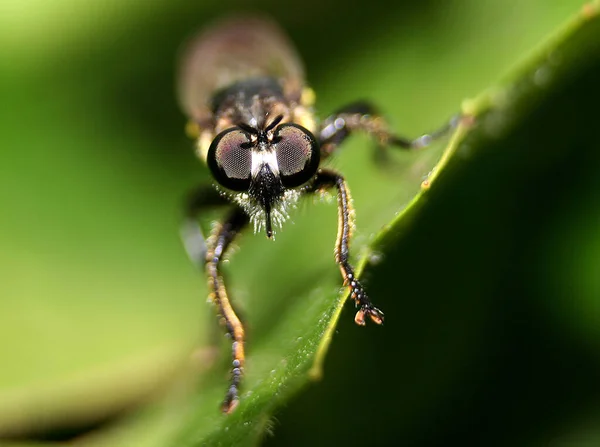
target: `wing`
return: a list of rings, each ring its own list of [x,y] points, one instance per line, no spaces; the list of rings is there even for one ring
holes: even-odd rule
[[[210,101],[216,91],[248,78],[268,76],[277,79],[280,83],[287,99],[298,102],[304,83],[304,69],[299,57],[287,37],[275,23],[264,18],[250,17],[230,18],[217,23],[191,39],[183,51],[178,79],[178,95],[181,108],[195,122],[202,123],[211,119]]]

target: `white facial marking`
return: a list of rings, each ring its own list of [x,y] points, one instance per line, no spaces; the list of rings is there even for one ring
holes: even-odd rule
[[[267,165],[275,176],[279,176],[279,169],[276,156],[275,151],[270,150],[266,151],[259,151],[253,150],[252,155],[251,174],[253,178],[256,178],[263,166]]]

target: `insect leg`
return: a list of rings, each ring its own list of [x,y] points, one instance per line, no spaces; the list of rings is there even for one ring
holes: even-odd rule
[[[238,394],[245,361],[244,346],[244,327],[232,306],[227,294],[222,275],[219,268],[224,255],[231,243],[237,235],[249,222],[247,214],[239,208],[235,208],[225,221],[213,230],[209,239],[206,261],[206,269],[208,276],[210,293],[212,300],[217,306],[220,315],[232,342],[232,364],[230,385],[222,405],[222,412],[231,413],[239,402]]]
[[[220,270],[221,261],[228,248],[237,235],[250,222],[247,214],[239,208],[234,208],[224,222],[216,226],[212,231],[208,241],[205,240],[196,219],[198,212],[205,208],[226,203],[218,194],[214,195],[209,190],[201,189],[189,197],[187,218],[183,227],[182,233],[187,250],[192,260],[205,266],[208,277],[208,284],[211,300],[216,306],[228,333],[232,340],[232,364],[230,384],[222,405],[222,412],[231,413],[239,402],[238,394],[245,361],[244,346],[244,328],[229,300]],[[191,230],[195,224],[195,230]]]
[[[341,109],[324,120],[318,137],[321,148],[321,154],[323,159],[333,153],[339,144],[354,131],[362,131],[374,137],[381,146],[394,146],[406,149],[418,149],[426,146],[436,139],[442,137],[457,126],[460,120],[460,115],[454,116],[442,127],[430,133],[422,135],[414,139],[407,138],[397,135],[390,131],[387,123],[372,104],[365,102],[356,102]]]
[[[338,213],[338,230],[335,248],[335,259],[340,269],[344,282],[350,289],[350,295],[359,309],[355,316],[355,322],[359,325],[365,325],[365,316],[369,317],[374,323],[383,324],[384,314],[372,304],[363,287],[356,277],[354,269],[349,262],[349,244],[354,224],[354,210],[352,206],[350,192],[346,182],[342,175],[333,170],[321,169],[317,174],[316,178],[308,191],[317,192],[336,187],[337,191]]]

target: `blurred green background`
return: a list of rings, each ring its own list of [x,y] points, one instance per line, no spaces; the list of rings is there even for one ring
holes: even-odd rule
[[[137,406],[152,401],[188,373],[190,353],[216,339],[212,309],[205,304],[205,281],[188,262],[177,236],[182,194],[208,178],[205,168],[194,157],[173,92],[176,55],[182,40],[213,19],[235,11],[267,12],[283,25],[302,53],[321,117],[352,100],[370,98],[382,108],[395,128],[410,136],[435,128],[460,108],[461,102],[495,83],[583,4],[575,0],[370,2],[253,2],[128,1],[81,2],[3,0],[0,6],[0,210],[0,437],[51,441],[79,437],[82,443],[113,445],[166,445],[167,432],[177,431],[181,404],[170,402],[160,408],[136,414]],[[572,79],[508,139],[471,160],[439,190],[432,188],[431,204],[411,226],[411,236],[389,250],[380,266],[368,270],[369,292],[388,317],[385,328],[353,326],[351,305],[344,311],[327,360],[324,378],[294,398],[275,417],[266,445],[532,445],[600,445],[599,353],[600,343],[600,145],[596,130],[600,57],[596,54],[584,79]],[[334,205],[302,206],[273,245],[260,236],[246,235],[229,268],[233,292],[250,324],[250,343],[268,337],[273,315],[307,283],[327,276],[324,287],[340,287],[331,253],[336,229]],[[440,154],[441,146],[420,154],[392,154],[403,176],[378,169],[369,140],[356,136],[332,163],[348,177],[356,204],[358,225],[355,253],[359,254],[375,232],[409,201]],[[211,350],[196,350],[194,368],[205,371],[211,363]],[[121,416],[134,421],[135,429],[119,423]],[[218,405],[219,387],[207,407]]]

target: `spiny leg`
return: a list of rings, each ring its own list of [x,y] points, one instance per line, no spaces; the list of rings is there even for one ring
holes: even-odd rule
[[[249,223],[249,218],[243,210],[236,208],[221,225],[216,226],[210,235],[206,260],[206,269],[209,280],[209,288],[212,300],[217,306],[227,331],[232,340],[232,364],[230,385],[222,405],[222,411],[229,414],[235,409],[239,401],[239,389],[245,362],[244,343],[245,337],[243,325],[232,306],[227,294],[223,279],[219,268],[222,260],[228,248],[237,235]]]
[[[338,230],[335,251],[335,259],[339,266],[344,282],[350,289],[351,296],[359,309],[355,316],[355,322],[360,325],[365,325],[365,316],[369,317],[374,323],[383,324],[384,314],[372,304],[363,287],[356,277],[354,269],[349,262],[349,244],[354,224],[354,212],[351,202],[350,192],[343,176],[335,171],[327,169],[320,169],[309,190],[313,192],[321,191],[335,187],[337,191],[338,213]]]
[[[460,119],[459,115],[454,116],[442,127],[430,133],[411,139],[396,135],[390,131],[387,123],[372,104],[365,102],[358,102],[346,106],[324,120],[318,137],[321,148],[321,154],[324,159],[333,153],[339,145],[354,131],[362,131],[374,137],[381,146],[394,146],[405,149],[419,149],[427,146],[437,139],[444,136],[458,125]]]
[[[208,284],[212,302],[216,305],[229,335],[232,340],[232,364],[230,385],[222,405],[222,412],[231,413],[239,402],[239,389],[245,361],[244,348],[244,328],[229,300],[219,267],[225,253],[236,236],[249,222],[247,214],[238,208],[234,209],[223,223],[214,228],[208,240],[208,247],[197,219],[198,213],[204,209],[228,203],[213,189],[202,187],[190,195],[186,208],[186,216],[181,233],[187,251],[191,259],[197,264],[205,265],[209,280]]]

